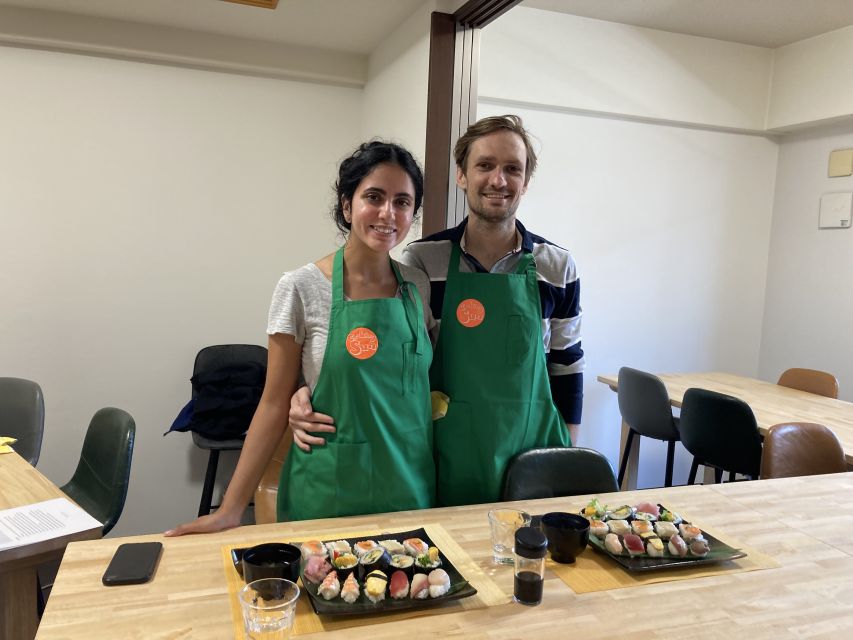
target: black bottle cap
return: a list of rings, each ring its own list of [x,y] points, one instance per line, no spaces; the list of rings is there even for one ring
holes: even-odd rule
[[[547,538],[540,529],[532,527],[520,527],[515,534],[515,553],[521,557],[533,559],[546,557],[547,552]]]

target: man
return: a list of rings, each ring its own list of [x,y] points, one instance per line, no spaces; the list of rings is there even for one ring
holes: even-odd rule
[[[456,182],[465,192],[470,215],[459,225],[408,245],[401,260],[426,272],[431,282],[431,308],[441,327],[431,370],[431,389],[444,392],[450,399],[447,415],[435,422],[435,447],[437,462],[439,505],[450,505],[497,501],[506,464],[518,452],[536,447],[569,445],[576,438],[581,416],[583,354],[580,341],[579,281],[569,252],[527,231],[515,216],[537,162],[529,136],[518,116],[487,117],[471,125],[455,146]]]
[[[439,505],[443,506],[498,501],[506,464],[517,453],[534,447],[566,446],[575,441],[581,417],[583,354],[580,341],[579,283],[574,262],[569,252],[527,231],[515,216],[538,159],[520,118],[510,115],[484,118],[471,125],[455,146],[456,182],[466,193],[469,215],[460,225],[412,243],[403,253],[402,261],[425,271],[430,279],[432,313],[441,324],[430,375],[432,388],[449,396],[448,414],[434,423]],[[323,438],[307,432],[334,432],[331,417],[312,413],[306,394],[294,396],[290,415],[296,444],[302,448],[323,444]]]

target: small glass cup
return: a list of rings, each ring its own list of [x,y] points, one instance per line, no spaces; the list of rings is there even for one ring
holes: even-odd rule
[[[495,564],[514,564],[514,556],[513,552],[515,533],[520,527],[529,526],[531,522],[531,516],[523,511],[512,509],[492,509],[488,514],[490,525],[493,550],[493,556]]]
[[[251,582],[241,589],[239,595],[246,637],[252,640],[287,640],[291,636],[295,614],[296,604],[300,591],[298,586],[289,580],[278,578],[265,578]]]

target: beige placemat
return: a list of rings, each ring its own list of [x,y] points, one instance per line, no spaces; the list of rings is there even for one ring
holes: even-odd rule
[[[560,564],[548,559],[545,565],[577,594],[673,581],[759,570],[779,567],[779,563],[769,556],[754,551],[736,543],[727,538],[725,544],[741,550],[748,555],[743,558],[712,564],[699,565],[694,568],[680,568],[633,572],[624,568],[608,556],[595,550],[591,546],[579,556],[574,564]],[[716,534],[704,528],[702,529],[716,538],[721,539]]]
[[[474,596],[450,601],[445,604],[418,609],[361,616],[348,616],[344,618],[329,617],[323,618],[315,614],[305,593],[301,594],[297,604],[293,635],[305,634],[394,621],[410,618],[442,614],[455,611],[475,609],[504,604],[512,598],[502,591],[439,524],[428,524],[423,526],[432,541],[456,568],[478,591]],[[231,549],[247,545],[234,544],[221,546],[221,555],[228,587],[232,619],[236,640],[245,640],[241,611],[237,593],[244,585],[242,578],[237,572],[231,559]],[[372,530],[354,532],[338,531],[312,536],[313,539],[326,540],[385,535],[382,531]],[[282,539],[268,542],[288,542]]]

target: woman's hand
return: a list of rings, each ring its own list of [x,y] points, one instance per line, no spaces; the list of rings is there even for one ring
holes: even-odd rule
[[[221,509],[211,514],[202,516],[191,522],[180,525],[163,533],[165,537],[175,537],[189,534],[208,533],[212,533],[229,529],[240,526],[241,522],[240,513],[236,516],[223,512]]]
[[[325,438],[309,434],[314,433],[335,433],[334,420],[331,416],[313,412],[310,392],[307,386],[303,386],[294,393],[291,399],[289,415],[289,424],[293,432],[293,439],[297,446],[308,453],[312,446],[325,446]]]

